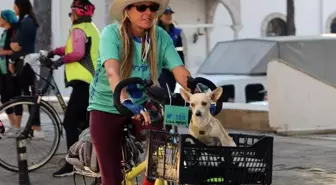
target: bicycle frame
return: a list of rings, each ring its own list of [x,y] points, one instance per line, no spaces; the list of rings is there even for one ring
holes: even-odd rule
[[[125,176],[123,182],[122,180],[122,185],[134,185],[134,179],[138,176],[143,172],[146,170],[147,162],[147,160],[144,160],[138,165],[132,168],[130,171],[126,172],[125,173],[125,169],[123,169],[124,171]],[[155,179],[155,184],[153,185],[165,185],[165,180],[156,178],[158,179]],[[158,152],[163,155],[163,148],[160,148],[159,150],[154,153]],[[125,154],[123,148],[122,150],[122,156],[124,160],[125,158]],[[177,126],[173,126],[175,127],[173,129],[176,134],[177,132]]]
[[[137,166],[132,168],[132,170],[126,173],[125,177],[126,181],[126,184],[124,180],[122,183],[122,185],[134,185],[134,181],[133,180],[139,175],[143,172],[145,171],[146,167],[146,165],[147,161],[145,160],[142,162]],[[165,181],[161,179],[156,179],[155,181],[155,185],[163,185],[166,183],[164,183]]]
[[[41,98],[48,90],[50,88],[57,98],[58,101],[64,113],[66,112],[67,106],[67,105],[64,100],[54,79],[53,74],[53,69],[49,69],[47,78],[44,78],[37,74],[44,82],[44,84],[40,90],[38,91],[37,96],[39,96]]]
[[[36,95],[33,96],[34,102],[30,111],[30,115],[26,126],[23,132],[22,133],[23,136],[28,137],[28,135],[31,129],[34,116],[38,113],[41,102],[43,96],[48,90],[50,88],[54,94],[55,94],[60,105],[64,113],[66,112],[67,106],[67,105],[64,100],[54,79],[53,76],[53,68],[48,68],[48,74],[46,78],[45,78],[40,75],[36,73],[35,74],[40,77],[40,80],[42,80],[44,84],[43,85],[37,92]],[[61,131],[61,136],[62,134],[62,129]]]

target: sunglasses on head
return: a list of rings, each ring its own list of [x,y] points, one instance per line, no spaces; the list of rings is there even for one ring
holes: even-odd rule
[[[150,5],[130,5],[129,8],[134,7],[135,7],[137,11],[142,12],[140,13],[144,12],[149,8],[151,12],[157,12],[159,10],[160,6],[159,4],[152,4]]]

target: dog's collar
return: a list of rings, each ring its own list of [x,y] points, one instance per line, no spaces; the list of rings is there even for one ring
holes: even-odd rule
[[[197,127],[194,125],[192,120],[190,120],[190,123],[193,128],[196,129],[197,134],[201,135],[205,135],[206,133],[205,129],[206,130],[209,130],[210,124],[209,125],[210,121],[208,124],[201,128]]]

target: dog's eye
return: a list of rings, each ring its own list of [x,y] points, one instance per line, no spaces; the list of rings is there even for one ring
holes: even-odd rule
[[[189,104],[193,107],[196,105],[193,103]]]
[[[207,102],[202,102],[202,106],[206,106],[207,104]]]

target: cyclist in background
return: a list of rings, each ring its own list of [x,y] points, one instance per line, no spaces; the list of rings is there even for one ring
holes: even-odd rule
[[[71,6],[71,12],[69,13],[72,23],[69,36],[66,45],[49,52],[49,57],[56,55],[62,56],[54,62],[54,67],[57,68],[65,63],[65,83],[66,87],[72,87],[72,91],[64,118],[63,123],[66,132],[67,148],[69,149],[78,139],[80,133],[79,128],[83,130],[88,127],[87,112],[89,93],[89,86],[94,76],[97,59],[99,40],[99,32],[92,20],[92,16],[94,15],[95,7],[89,0],[74,0]],[[73,167],[68,162],[62,168],[53,174],[54,177],[59,177],[73,175]]]
[[[17,87],[13,86],[14,80],[12,76],[8,72],[9,59],[13,52],[10,47],[10,44],[13,39],[17,26],[18,20],[14,11],[10,10],[4,10],[0,12],[0,27],[4,29],[4,30],[1,36],[0,43],[0,87],[1,103],[5,103],[15,96],[21,96],[20,89]],[[6,109],[6,113],[10,122],[13,127],[8,129],[10,130],[14,128],[16,116],[20,114],[17,109],[13,108]],[[14,92],[14,87],[16,88]]]
[[[165,30],[170,36],[173,41],[175,47],[183,62],[184,64],[184,60],[183,45],[181,34],[182,30],[178,28],[175,27],[172,21],[172,14],[175,13],[169,6],[159,18],[158,22],[158,26],[159,26]],[[167,69],[163,69],[159,79],[160,86],[166,89],[167,89],[166,83],[171,91],[174,92],[176,85],[176,81],[173,74],[168,70]]]
[[[93,144],[97,153],[100,171],[102,176],[102,185],[120,185],[122,180],[121,167],[122,154],[121,145],[124,125],[130,121],[129,118],[122,115],[117,111],[113,101],[113,91],[117,84],[122,80],[131,77],[140,77],[143,79],[151,79],[156,84],[163,68],[170,70],[174,75],[178,83],[187,89],[187,77],[191,75],[188,70],[184,67],[183,63],[175,48],[171,38],[163,29],[154,25],[154,20],[163,13],[170,0],[145,0],[141,1],[137,0],[115,0],[112,5],[110,11],[112,18],[120,22],[106,26],[101,33],[101,38],[99,48],[99,55],[97,68],[95,76],[90,86],[90,96],[88,109],[90,112],[90,131]],[[146,100],[146,95],[144,91],[136,85],[130,85],[121,92],[121,103],[136,115],[132,119],[139,120],[136,124],[143,124],[148,125],[151,121],[148,113],[144,107]],[[152,184],[155,182],[145,179],[144,184]],[[139,121],[142,116],[145,122]]]

